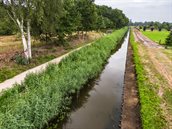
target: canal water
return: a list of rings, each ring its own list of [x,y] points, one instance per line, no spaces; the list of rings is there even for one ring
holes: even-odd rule
[[[73,110],[69,116],[69,118],[61,125],[60,129],[118,129],[120,124],[121,115],[122,99],[124,80],[125,69],[128,44],[129,37],[129,33],[128,33],[123,42],[121,46],[109,59],[107,64],[102,72],[99,77],[95,80],[88,84],[88,88],[82,91],[80,95],[74,104],[73,109]]]

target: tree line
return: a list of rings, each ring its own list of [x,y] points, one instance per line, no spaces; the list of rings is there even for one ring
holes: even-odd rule
[[[20,32],[24,50],[24,55],[26,59],[32,58],[31,47],[31,37],[35,36],[40,38],[44,36],[44,40],[48,41],[52,37],[57,37],[60,43],[64,44],[66,41],[66,37],[71,36],[75,32],[79,34],[84,34],[82,33],[94,30],[98,31],[110,29],[118,29],[128,25],[129,21],[128,19],[122,11],[118,9],[112,9],[111,7],[105,6],[96,5],[93,0],[0,0],[0,18],[3,20],[0,20],[0,35],[15,34],[13,33]]]
[[[151,30],[156,29],[160,31],[163,29],[165,29],[169,31],[172,29],[172,23],[166,22],[162,22],[162,23],[155,21],[154,23],[153,21],[149,22],[145,21],[147,22],[136,22],[132,23],[131,21],[130,25],[133,26],[139,26],[141,30],[143,27],[144,31],[146,29],[153,29]]]

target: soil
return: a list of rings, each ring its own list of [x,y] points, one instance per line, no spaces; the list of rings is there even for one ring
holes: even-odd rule
[[[132,49],[130,43],[129,43],[127,56],[126,71],[125,70],[124,90],[123,103],[122,110],[122,114],[121,129],[139,129],[141,128],[140,111],[139,102],[138,91],[136,83],[135,67],[133,59],[133,54]]]

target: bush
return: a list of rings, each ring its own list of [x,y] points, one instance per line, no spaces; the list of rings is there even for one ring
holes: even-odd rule
[[[146,31],[146,26],[144,26],[143,29],[143,31]]]
[[[168,46],[172,46],[172,30],[166,39],[166,45]]]
[[[66,111],[68,111],[71,103],[71,94],[79,92],[86,82],[99,74],[103,67],[107,59],[111,55],[111,51],[116,47],[118,42],[122,39],[128,28],[124,28],[114,32],[110,35],[104,37],[96,41],[91,45],[83,48],[71,54],[67,57],[63,59],[59,65],[53,64],[49,65],[46,70],[40,73],[28,75],[22,84],[20,85],[17,84],[15,87],[4,92],[0,98],[0,129],[27,129],[42,128],[48,121],[57,116],[58,116],[59,121],[63,119],[66,115]]]
[[[149,28],[152,30],[150,31],[154,31],[154,27]]]
[[[16,63],[21,65],[25,65],[29,64],[29,61],[23,56],[19,54],[18,54],[13,57]]]

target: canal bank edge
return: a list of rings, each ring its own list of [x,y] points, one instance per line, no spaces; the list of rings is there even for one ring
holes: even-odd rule
[[[124,81],[123,101],[122,107],[121,124],[121,129],[139,129],[141,128],[140,111],[139,101],[138,90],[136,79],[135,67],[134,62],[133,56],[133,52],[130,41],[130,37],[129,40],[127,56],[126,67]]]

